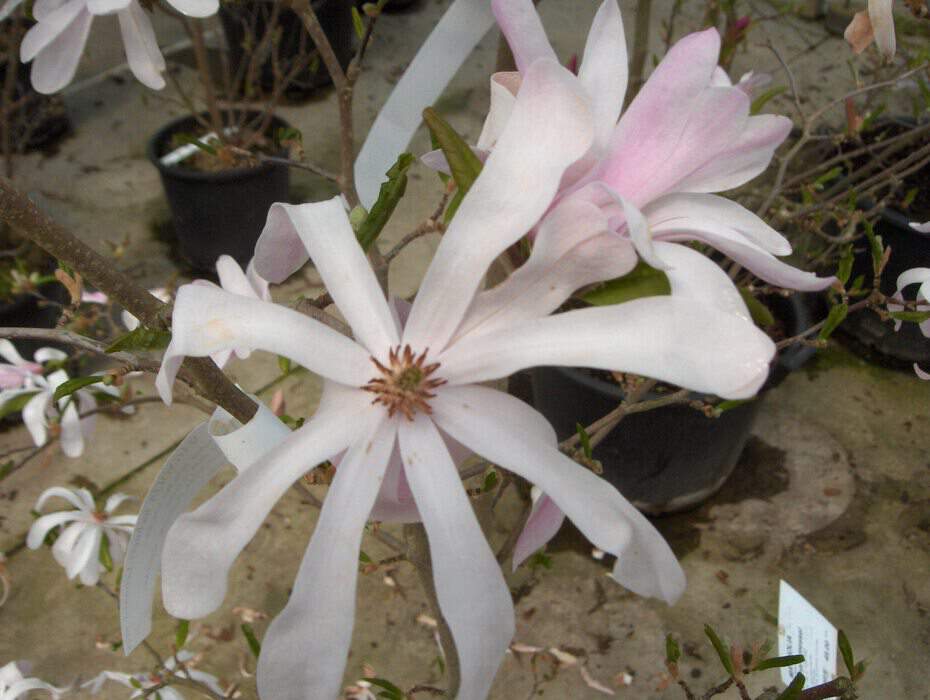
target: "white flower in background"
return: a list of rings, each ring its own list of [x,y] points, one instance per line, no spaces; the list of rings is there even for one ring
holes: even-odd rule
[[[41,375],[43,370],[43,363],[53,359],[61,359],[57,355],[60,351],[49,348],[41,348],[35,353],[33,362],[24,360],[16,349],[12,342],[4,338],[0,342],[0,355],[8,364],[0,363],[0,392],[6,392],[12,390],[16,390],[30,385],[35,377]],[[0,406],[5,401],[0,393]]]
[[[62,452],[69,457],[78,457],[83,453],[85,440],[93,431],[96,424],[96,416],[92,415],[81,418],[80,414],[95,409],[98,404],[93,392],[99,392],[116,397],[120,395],[116,387],[99,383],[76,391],[71,395],[55,401],[54,394],[57,388],[70,378],[64,369],[56,369],[47,375],[33,374],[28,377],[26,383],[19,388],[0,391],[0,406],[23,395],[31,395],[22,409],[22,419],[36,446],[43,446],[48,442],[50,429],[59,435]],[[35,360],[43,362],[66,360],[67,356],[64,352],[51,348],[41,348],[34,355]],[[122,410],[128,414],[134,412],[134,407],[128,406]]]
[[[916,222],[910,222],[909,225],[911,228],[920,233],[930,233],[930,221],[922,223]]]
[[[324,393],[315,415],[193,512],[179,518],[169,532],[162,554],[163,601],[171,614],[184,619],[203,617],[223,604],[229,567],[291,484],[320,462],[342,455],[288,603],[267,631],[258,665],[258,688],[265,700],[331,700],[339,695],[354,621],[359,546],[365,524],[381,490],[401,487],[385,477],[393,452],[399,452],[406,481],[428,534],[439,603],[455,638],[463,675],[458,700],[484,699],[514,632],[513,603],[497,562],[479,526],[447,445],[455,441],[543,489],[596,546],[619,557],[613,576],[631,591],[673,602],[684,590],[684,575],[671,550],[651,524],[613,487],[560,452],[554,431],[541,415],[512,396],[478,385],[530,366],[552,364],[629,371],[731,398],[753,396],[767,376],[775,345],[747,319],[698,300],[662,296],[550,315],[591,272],[576,269],[551,286],[545,274],[523,277],[494,302],[472,303],[490,263],[533,228],[550,206],[566,169],[588,151],[594,139],[593,119],[572,75],[555,61],[541,60],[528,69],[506,127],[441,242],[403,327],[383,296],[339,199],[299,206],[274,204],[256,250],[255,269],[273,283],[287,278],[310,258],[353,332],[355,341],[294,310],[199,284],[180,288],[173,311],[173,334],[156,384],[166,401],[183,358],[243,347],[284,355],[324,378]],[[564,209],[547,217],[545,225],[607,228],[607,218],[569,201]]]
[[[917,284],[919,286],[915,295],[915,300],[917,304],[916,311],[930,311],[930,268],[913,268],[900,273],[896,284],[897,289],[892,298],[897,301],[887,303],[888,310],[894,312],[903,310],[903,292],[906,287]],[[918,324],[921,332],[924,337],[930,338],[930,318]],[[916,375],[923,380],[930,380],[930,373],[923,371],[916,362],[913,366]],[[920,225],[911,222],[911,227],[920,232],[930,232],[930,221],[926,224]],[[894,327],[896,331],[900,329],[903,321],[895,319]],[[925,231],[922,227],[926,227]]]
[[[23,675],[29,672],[29,664],[24,662],[9,662],[0,669],[0,700],[17,700],[17,698],[24,698],[32,691],[46,691],[52,698],[58,698],[69,689],[63,688],[57,688],[43,681],[33,678],[27,678]]]
[[[74,506],[76,510],[56,512],[40,516],[33,524],[27,536],[27,546],[31,549],[39,548],[50,531],[57,527],[63,527],[51,549],[56,561],[65,568],[69,579],[78,576],[84,585],[95,585],[105,570],[100,560],[100,550],[105,537],[108,545],[110,558],[114,565],[119,565],[124,558],[130,535],[136,521],[137,515],[113,515],[114,511],[130,497],[120,493],[111,495],[107,500],[102,511],[98,509],[88,489],[69,489],[62,487],[54,487],[43,492],[36,503],[35,510],[40,511],[48,499],[55,497],[63,498]]]
[[[121,320],[124,326],[130,331],[132,331],[139,327],[140,323],[137,317],[126,310],[121,311]],[[169,303],[171,300],[171,295],[168,289],[161,287],[147,290],[149,293],[164,303]]]
[[[32,62],[31,79],[34,88],[41,93],[50,94],[62,89],[73,79],[87,40],[94,17],[115,14],[118,19],[126,56],[130,68],[138,80],[152,89],[162,89],[165,83],[162,73],[166,66],[158,46],[150,18],[137,0],[36,0],[32,7],[32,14],[37,23],[24,36],[19,53],[23,62]],[[167,0],[175,9],[189,17],[204,17],[215,14],[218,8],[218,0]],[[8,14],[18,3],[13,0],[3,7]]]
[[[170,682],[170,676],[193,680],[206,686],[215,693],[223,697],[227,697],[227,691],[223,689],[216,676],[190,667],[187,663],[195,657],[191,652],[183,650],[165,661],[163,672],[130,674],[114,671],[104,671],[94,678],[83,684],[80,688],[89,690],[93,695],[100,692],[105,682],[111,681],[136,690],[128,697],[135,698],[145,695],[146,690],[156,687],[166,681]],[[169,685],[158,690],[157,694],[164,700],[185,700],[185,696],[175,688]],[[155,697],[154,694],[147,697]]]

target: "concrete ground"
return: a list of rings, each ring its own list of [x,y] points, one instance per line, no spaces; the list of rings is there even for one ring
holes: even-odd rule
[[[505,657],[492,698],[601,698],[594,680],[622,698],[683,698],[663,677],[664,636],[671,632],[682,642],[684,674],[701,691],[722,678],[702,629],[707,622],[732,641],[746,645],[775,638],[778,582],[785,579],[849,636],[858,655],[872,662],[861,686],[861,698],[930,699],[925,665],[930,653],[930,385],[908,375],[872,367],[841,349],[830,349],[767,396],[752,439],[732,479],[717,496],[695,511],[655,521],[680,557],[690,583],[683,600],[672,608],[628,594],[604,576],[607,570],[569,528],[551,546],[552,569],[520,570],[510,578],[517,597],[517,644],[570,653],[576,660],[555,670],[549,657],[518,651]],[[141,498],[172,447],[203,417],[194,409],[152,403],[130,418],[102,418],[84,456],[75,461],[56,454],[0,482],[0,551],[9,552],[10,597],[0,611],[0,662],[30,658],[38,675],[62,685],[105,669],[143,671],[151,665],[142,650],[127,658],[110,647],[119,637],[115,605],[101,590],[75,588],[47,551],[19,550],[37,495],[50,486],[89,480],[102,488],[120,481],[119,490]],[[107,80],[66,97],[76,133],[50,154],[32,154],[17,161],[16,179],[47,211],[103,253],[120,252],[114,262],[145,285],[160,284],[179,274],[169,242],[154,234],[168,217],[157,174],[143,154],[147,137],[184,109],[167,94],[154,94],[129,80]],[[194,626],[193,649],[204,654],[200,667],[241,685],[244,697],[254,696],[253,663],[238,625],[250,619],[260,638],[270,617],[282,608],[317,514],[292,492],[283,499],[234,568],[228,601],[220,611]],[[356,629],[345,681],[372,672],[405,688],[421,682],[441,685],[432,630],[421,616],[427,610],[411,569],[401,562],[362,575]],[[424,0],[419,11],[382,19],[356,103],[357,133],[363,133],[422,38],[436,22],[446,2]],[[847,84],[847,48],[816,23],[794,20],[763,25],[814,103],[843,93]],[[497,38],[488,36],[450,87],[439,107],[466,136],[476,137],[487,106],[487,75],[493,67]],[[283,387],[290,415],[311,415],[319,395],[319,381],[305,373],[282,378],[275,357],[259,356],[230,364],[230,375],[264,399]],[[282,107],[281,114],[303,133],[308,157],[333,169],[337,161],[333,95],[325,91],[305,104]],[[540,8],[561,57],[580,50],[596,3],[592,0],[545,0]],[[417,165],[404,200],[381,242],[389,247],[432,210],[440,192],[435,178]],[[391,287],[400,296],[412,293],[436,243],[426,238],[410,246],[392,270]],[[781,75],[761,31],[735,59],[734,75],[753,68]],[[327,183],[295,170],[294,201],[320,198],[332,193]],[[310,271],[274,292],[281,302],[312,289],[315,275]],[[174,636],[174,622],[160,612],[151,641],[166,652]],[[686,2],[675,23],[679,33],[697,24],[701,8]],[[22,427],[0,433],[0,451],[29,442]],[[659,46],[659,19],[667,16],[671,1],[655,2],[653,46]],[[392,553],[367,536],[362,548],[376,562]],[[500,527],[514,517],[516,500],[509,492],[502,501]],[[778,681],[772,670],[749,685],[757,691]],[[777,97],[770,109],[790,114],[790,99]],[[104,697],[125,697],[127,690],[110,685]],[[632,28],[633,2],[622,2],[628,27]],[[195,81],[183,65],[178,78],[187,86]],[[429,145],[421,132],[412,150],[422,152]],[[151,381],[142,379],[135,388],[151,394]]]

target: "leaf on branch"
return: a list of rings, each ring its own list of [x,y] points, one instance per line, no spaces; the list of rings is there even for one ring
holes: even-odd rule
[[[819,334],[819,339],[824,340],[828,339],[836,329],[845,319],[848,313],[849,308],[846,303],[842,303],[836,305],[831,308],[827,318]]]
[[[390,219],[397,205],[405,193],[407,184],[407,172],[416,159],[409,153],[401,153],[394,165],[386,172],[387,180],[382,183],[377,201],[373,205],[365,220],[359,224],[357,231],[357,237],[361,246],[366,252],[376,240]]]
[[[354,29],[359,40],[364,39],[365,29],[362,17],[354,3],[351,7],[351,12]]]
[[[740,288],[739,292],[750,313],[752,319],[756,325],[765,328],[773,326],[776,321],[770,310],[758,299],[754,296],[745,288]]]
[[[584,456],[589,459],[592,459],[592,449],[590,441],[590,437],[584,427],[581,423],[576,423],[576,429]]]
[[[432,138],[444,154],[453,178],[458,189],[445,214],[445,222],[449,223],[457,210],[461,202],[480,173],[483,167],[482,163],[465,140],[432,108],[426,108],[423,113],[423,117],[430,131]]]
[[[87,386],[104,382],[104,376],[100,375],[93,375],[95,376],[78,377],[70,379],[64,382],[56,388],[53,397],[56,401],[66,397]]]
[[[101,564],[107,572],[113,572],[113,562],[108,537],[102,537],[99,553],[99,560]]]
[[[852,244],[848,244],[844,249],[838,265],[836,276],[845,287],[849,279],[852,269],[854,260],[853,253],[853,248]]]
[[[880,272],[882,268],[882,264],[884,253],[884,248],[882,238],[875,234],[873,226],[870,221],[864,221],[864,228],[870,247],[873,265],[873,274],[877,276]]]
[[[790,656],[775,657],[764,659],[754,666],[753,671],[758,671],[776,668],[780,668],[800,664],[804,662],[804,655],[788,655]]]
[[[189,620],[179,619],[177,625],[175,637],[175,648],[178,650],[182,649],[186,643],[189,631]]]
[[[33,397],[39,392],[37,391],[17,395],[9,400],[0,405],[0,419],[4,418],[7,416],[21,411],[29,401]]]
[[[838,647],[848,672],[851,678],[856,678],[856,667],[852,648],[847,636],[843,630],[838,630]]]
[[[243,623],[240,627],[245,637],[251,652],[256,659],[258,659],[261,651],[261,645],[256,636],[251,626],[247,623]]]
[[[732,676],[734,672],[731,656],[721,639],[709,624],[705,624],[704,632],[711,642],[725,670]]]
[[[806,679],[803,673],[798,673],[786,689],[780,694],[776,700],[798,700],[801,696],[805,683]]]
[[[907,322],[918,323],[922,323],[930,318],[930,311],[895,311],[888,314],[894,319]]]
[[[386,679],[370,677],[362,679],[372,685],[382,689],[386,692],[379,693],[379,697],[389,700],[405,700],[405,694],[395,685]]]
[[[681,653],[680,646],[670,633],[666,637],[666,660],[670,663],[677,663],[681,657]]]
[[[189,134],[179,134],[174,137],[174,141],[179,145],[191,145],[213,156],[217,156],[217,150],[204,141],[201,140]]]
[[[125,351],[147,351],[165,349],[171,341],[171,333],[167,331],[148,328],[141,325],[135,329],[121,336],[106,348],[105,352],[110,353]]]
[[[667,295],[671,294],[671,288],[665,273],[649,266],[641,260],[632,271],[622,277],[607,281],[584,294],[582,299],[591,304],[597,306],[618,304],[640,298],[646,297]]]

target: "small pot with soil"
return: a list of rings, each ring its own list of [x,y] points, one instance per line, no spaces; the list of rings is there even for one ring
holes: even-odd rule
[[[699,504],[715,493],[731,474],[749,438],[764,393],[781,383],[790,372],[799,367],[813,355],[813,347],[792,346],[779,353],[759,397],[729,409],[716,418],[707,417],[704,413],[686,405],[673,405],[629,415],[593,451],[593,457],[602,463],[605,478],[642,511],[655,515],[680,511]],[[573,368],[543,367],[532,370],[533,400],[536,407],[552,423],[561,441],[575,433],[577,424],[588,425],[616,408],[625,398],[620,386],[605,373]],[[771,297],[766,300],[778,322],[773,335],[789,337],[799,334],[813,324],[804,297],[796,294],[788,298]],[[643,400],[659,398],[663,392],[654,392]]]
[[[232,255],[243,267],[250,261],[271,204],[288,201],[289,171],[286,166],[261,160],[259,155],[243,155],[239,150],[214,142],[206,147],[189,144],[191,139],[202,139],[206,130],[197,118],[188,116],[169,123],[155,134],[148,143],[147,156],[159,170],[172,217],[172,222],[181,257],[197,271],[213,273],[217,258],[223,254]],[[260,138],[252,139],[254,153],[285,155],[285,150],[274,142],[279,129],[290,128],[283,120],[274,117]],[[187,141],[188,156],[177,163],[179,145]],[[231,145],[249,138],[245,129]],[[262,115],[250,113],[245,116],[253,122]],[[176,156],[166,159],[170,153]]]

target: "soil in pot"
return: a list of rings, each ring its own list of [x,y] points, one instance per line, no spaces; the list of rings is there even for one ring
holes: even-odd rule
[[[178,135],[196,135],[200,127],[193,116],[178,119],[168,124],[153,136],[148,145],[147,156],[159,170],[172,217],[172,225],[179,255],[196,271],[213,274],[217,257],[223,254],[232,255],[243,267],[252,259],[256,242],[264,225],[271,203],[288,201],[289,171],[286,166],[269,163],[250,163],[225,169],[209,170],[207,163],[199,162],[199,169],[185,161],[177,165],[165,165],[161,159],[176,148]],[[289,128],[285,122],[275,117],[268,132],[273,135],[281,128]]]
[[[719,418],[710,418],[689,406],[675,405],[626,416],[620,426],[595,448],[593,456],[603,464],[605,478],[641,510],[654,515],[675,512],[697,505],[720,489],[732,472],[749,438],[760,404],[758,398],[725,411]],[[621,387],[596,373],[581,369],[544,367],[532,370],[534,404],[552,424],[561,440],[575,433],[577,424],[588,425],[616,407],[624,398]],[[784,323],[784,334],[791,337],[813,324],[805,301],[799,294],[786,299],[774,297],[769,301],[774,315]],[[780,353],[761,394],[779,384],[790,373],[813,355],[813,348],[794,346]]]
[[[278,7],[275,18],[276,3],[251,0],[221,4],[219,14],[230,55],[230,66],[234,75],[241,78],[237,87],[240,93],[251,96],[256,87],[270,93],[275,89],[276,83],[274,62],[270,54],[256,66],[250,66],[253,57],[252,47],[260,46],[271,26],[281,33],[277,42],[277,62],[281,75],[287,75],[299,64],[306,63],[306,67],[298,71],[287,84],[284,93],[291,100],[305,98],[317,88],[329,84],[331,80],[299,16],[291,10]],[[354,31],[351,14],[351,6],[343,0],[313,0],[312,5],[341,65],[345,68],[354,54]]]

